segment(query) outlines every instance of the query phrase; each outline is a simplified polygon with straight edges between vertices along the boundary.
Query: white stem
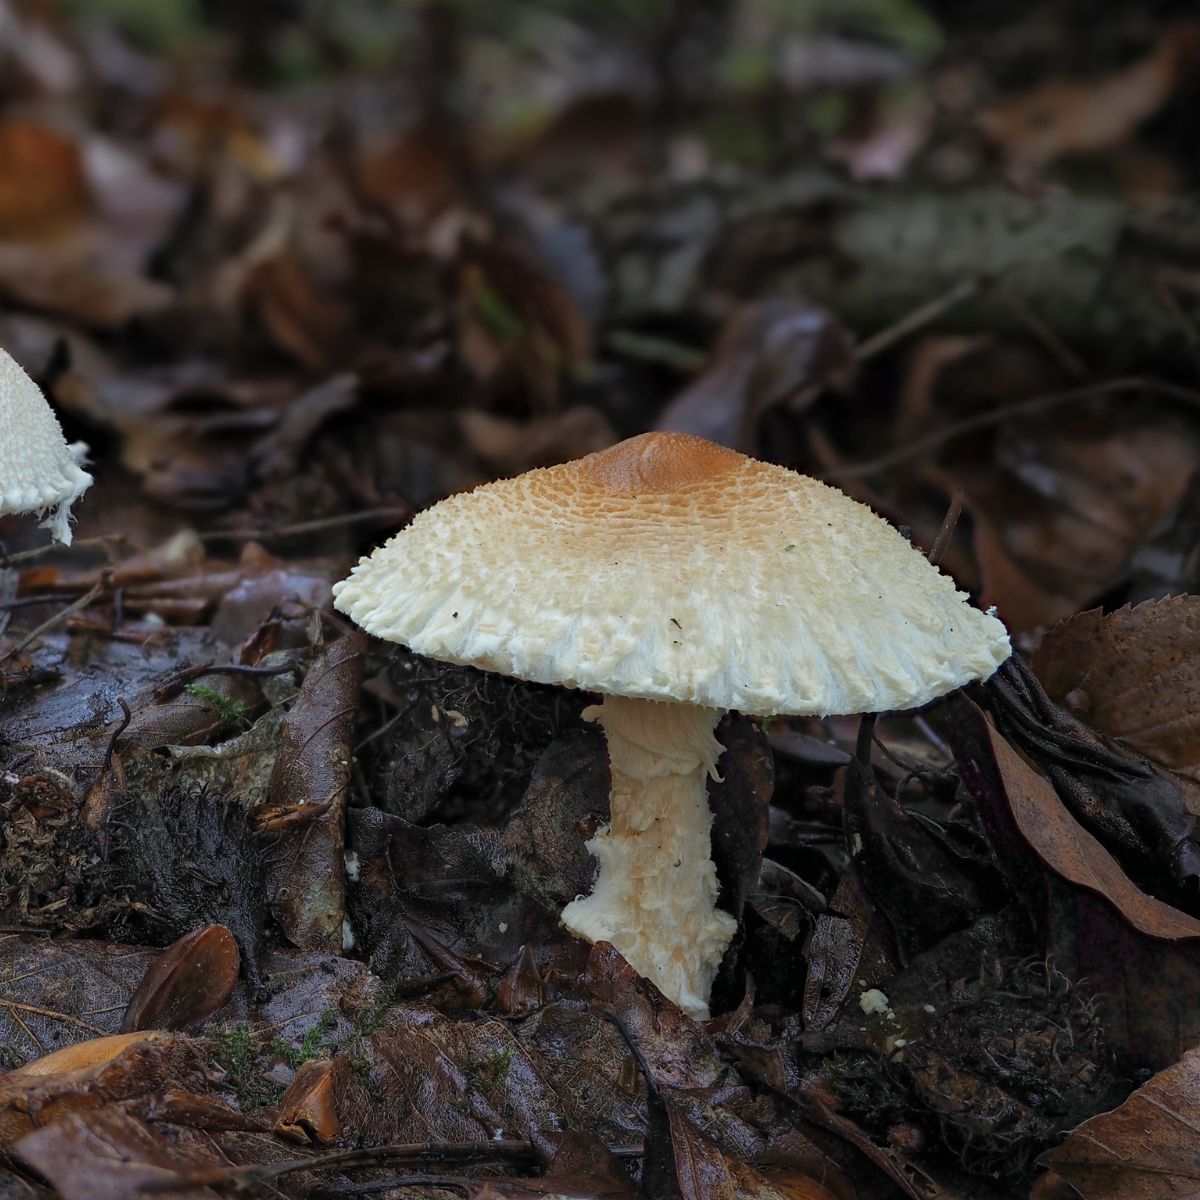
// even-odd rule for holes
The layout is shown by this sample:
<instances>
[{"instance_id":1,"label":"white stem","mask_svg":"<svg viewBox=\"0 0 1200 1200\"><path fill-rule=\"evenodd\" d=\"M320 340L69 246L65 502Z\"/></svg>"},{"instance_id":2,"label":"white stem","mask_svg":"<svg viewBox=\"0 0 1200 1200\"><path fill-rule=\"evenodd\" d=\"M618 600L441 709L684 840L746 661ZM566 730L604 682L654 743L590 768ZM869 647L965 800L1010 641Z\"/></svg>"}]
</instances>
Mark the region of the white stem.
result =
<instances>
[{"instance_id":1,"label":"white stem","mask_svg":"<svg viewBox=\"0 0 1200 1200\"><path fill-rule=\"evenodd\" d=\"M715 906L718 886L710 845L711 818L705 778L716 775L716 763L723 749L713 732L721 714L716 710L690 705L606 696L602 705L586 709L584 719L598 719L606 730L612 777L610 824L586 844L600 865L592 895L569 903L561 916L565 926L591 941L610 941L636 970L693 1016L707 1017L709 990L725 951L736 930L736 920Z\"/></svg>"}]
</instances>

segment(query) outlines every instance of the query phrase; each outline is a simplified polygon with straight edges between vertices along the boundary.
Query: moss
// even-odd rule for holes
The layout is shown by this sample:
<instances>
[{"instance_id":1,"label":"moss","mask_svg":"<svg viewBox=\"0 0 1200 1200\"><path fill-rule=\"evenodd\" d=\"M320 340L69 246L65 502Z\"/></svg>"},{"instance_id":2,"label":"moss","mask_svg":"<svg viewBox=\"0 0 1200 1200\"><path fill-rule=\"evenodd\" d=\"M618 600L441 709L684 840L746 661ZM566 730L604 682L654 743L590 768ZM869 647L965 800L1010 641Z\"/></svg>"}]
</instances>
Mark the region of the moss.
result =
<instances>
[{"instance_id":1,"label":"moss","mask_svg":"<svg viewBox=\"0 0 1200 1200\"><path fill-rule=\"evenodd\" d=\"M246 1026L227 1026L218 1030L211 1038L211 1059L225 1072L225 1084L234 1095L242 1109L251 1112L279 1104L285 1088L269 1079L263 1069L260 1046L253 1032Z\"/></svg>"},{"instance_id":2,"label":"moss","mask_svg":"<svg viewBox=\"0 0 1200 1200\"><path fill-rule=\"evenodd\" d=\"M246 721L246 705L244 701L228 697L216 690L197 683L192 683L185 686L184 690L189 694L205 702L215 709L226 724L233 725Z\"/></svg>"}]
</instances>

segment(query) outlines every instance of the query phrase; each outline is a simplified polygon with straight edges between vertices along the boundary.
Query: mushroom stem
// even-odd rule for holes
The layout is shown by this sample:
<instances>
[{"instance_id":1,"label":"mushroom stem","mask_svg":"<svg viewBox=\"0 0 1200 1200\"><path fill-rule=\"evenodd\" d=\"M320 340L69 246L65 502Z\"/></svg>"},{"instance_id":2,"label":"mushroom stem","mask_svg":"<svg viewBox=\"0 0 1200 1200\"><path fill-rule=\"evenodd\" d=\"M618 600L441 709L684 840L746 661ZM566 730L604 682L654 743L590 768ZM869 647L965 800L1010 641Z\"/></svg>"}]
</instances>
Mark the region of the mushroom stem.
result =
<instances>
[{"instance_id":1,"label":"mushroom stem","mask_svg":"<svg viewBox=\"0 0 1200 1200\"><path fill-rule=\"evenodd\" d=\"M720 711L687 704L606 696L602 705L585 709L584 719L598 719L606 732L612 776L610 824L586 844L600 865L592 895L569 903L561 916L566 927L592 941L609 941L631 965L692 1016L708 1017L708 994L722 957L737 928L734 918L715 907L718 888L710 841L712 818L705 785L724 749L713 735Z\"/></svg>"}]
</instances>

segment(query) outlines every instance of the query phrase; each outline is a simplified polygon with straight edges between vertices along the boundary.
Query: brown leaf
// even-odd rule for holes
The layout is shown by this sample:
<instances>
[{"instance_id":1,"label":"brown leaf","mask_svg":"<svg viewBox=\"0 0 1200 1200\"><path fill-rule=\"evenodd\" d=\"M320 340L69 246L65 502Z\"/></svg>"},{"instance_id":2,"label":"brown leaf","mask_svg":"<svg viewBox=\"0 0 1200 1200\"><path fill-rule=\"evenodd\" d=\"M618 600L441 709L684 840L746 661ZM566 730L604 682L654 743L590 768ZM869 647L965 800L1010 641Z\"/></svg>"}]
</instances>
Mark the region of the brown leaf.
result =
<instances>
[{"instance_id":1,"label":"brown leaf","mask_svg":"<svg viewBox=\"0 0 1200 1200\"><path fill-rule=\"evenodd\" d=\"M1031 662L1049 695L1098 731L1117 739L1159 765L1183 775L1190 782L1200 781L1200 596L1176 596L1124 608L1108 614L1097 608L1070 618L1047 632Z\"/></svg>"},{"instance_id":2,"label":"brown leaf","mask_svg":"<svg viewBox=\"0 0 1200 1200\"><path fill-rule=\"evenodd\" d=\"M283 861L277 870L276 914L287 937L300 948L339 954L343 948L343 923L345 916L344 817L351 758L350 737L366 647L366 634L356 631L333 642L319 654L308 671L299 696L284 720L267 798L271 807L324 806L323 814L283 841Z\"/></svg>"},{"instance_id":3,"label":"brown leaf","mask_svg":"<svg viewBox=\"0 0 1200 1200\"><path fill-rule=\"evenodd\" d=\"M1169 28L1146 56L1120 71L1094 80L1054 80L1041 84L1024 94L1009 98L983 115L980 122L987 136L1010 154L1032 165L1045 165L1064 155L1096 153L1120 145L1170 98L1178 86L1188 78L1189 69L1196 60L1200 35L1192 22L1181 22Z\"/></svg>"},{"instance_id":4,"label":"brown leaf","mask_svg":"<svg viewBox=\"0 0 1200 1200\"><path fill-rule=\"evenodd\" d=\"M81 156L75 142L50 127L24 119L10 117L0 122L0 238L36 238L76 222L86 214L90 206L89 188Z\"/></svg>"},{"instance_id":5,"label":"brown leaf","mask_svg":"<svg viewBox=\"0 0 1200 1200\"><path fill-rule=\"evenodd\" d=\"M1197 465L1196 448L1173 427L1146 425L1121 427L1091 421L1016 440L1013 434L1001 446L1002 473L989 463L985 471L953 471L968 495L976 520L976 550L983 578L983 602L996 604L1004 621L1015 633L1054 623L1094 601L1123 578L1132 555L1165 516L1176 508Z\"/></svg>"},{"instance_id":6,"label":"brown leaf","mask_svg":"<svg viewBox=\"0 0 1200 1200\"><path fill-rule=\"evenodd\" d=\"M310 1061L300 1066L281 1102L274 1130L279 1136L305 1144L331 1145L337 1141L343 1131L339 1115L338 1092L351 1068L347 1058L340 1057L332 1060Z\"/></svg>"},{"instance_id":7,"label":"brown leaf","mask_svg":"<svg viewBox=\"0 0 1200 1200\"><path fill-rule=\"evenodd\" d=\"M749 453L756 448L758 423L769 409L788 402L794 410L807 407L826 386L844 387L855 370L853 341L842 325L824 309L794 300L779 298L745 306L732 317L722 331L711 360L702 374L664 409L655 428L695 434Z\"/></svg>"},{"instance_id":8,"label":"brown leaf","mask_svg":"<svg viewBox=\"0 0 1200 1200\"><path fill-rule=\"evenodd\" d=\"M147 1125L117 1108L107 1108L86 1114L73 1114L50 1126L27 1135L15 1146L16 1155L51 1181L62 1200L126 1200L148 1186L168 1184L201 1165L181 1154L166 1138L151 1131ZM170 1192L181 1200L215 1200L217 1193L206 1187L190 1187Z\"/></svg>"},{"instance_id":9,"label":"brown leaf","mask_svg":"<svg viewBox=\"0 0 1200 1200\"><path fill-rule=\"evenodd\" d=\"M160 1093L168 1083L176 1085L196 1076L203 1061L195 1043L186 1038L163 1033L139 1032L94 1039L61 1050L0 1077L0 1146L7 1146L39 1125L49 1125L74 1113L90 1110L118 1100L129 1100Z\"/></svg>"},{"instance_id":10,"label":"brown leaf","mask_svg":"<svg viewBox=\"0 0 1200 1200\"><path fill-rule=\"evenodd\" d=\"M958 759L963 780L970 791L999 791L1004 795L1018 830L1042 861L1060 877L1102 895L1138 930L1151 937L1171 940L1200 937L1200 921L1138 890L1111 854L1070 814L1050 782L1013 749L975 705L963 702L975 748Z\"/></svg>"},{"instance_id":11,"label":"brown leaf","mask_svg":"<svg viewBox=\"0 0 1200 1200\"><path fill-rule=\"evenodd\" d=\"M1116 1109L1091 1118L1076 1128L1062 1145L1043 1154L1039 1161L1069 1183L1086 1200L1175 1200L1200 1194L1200 1050L1193 1049L1174 1065L1154 1076Z\"/></svg>"},{"instance_id":12,"label":"brown leaf","mask_svg":"<svg viewBox=\"0 0 1200 1200\"><path fill-rule=\"evenodd\" d=\"M181 1030L200 1025L226 1003L238 979L240 956L236 940L224 925L208 925L182 937L162 952L147 971L126 1009L122 1022L122 1031L153 1029Z\"/></svg>"}]
</instances>

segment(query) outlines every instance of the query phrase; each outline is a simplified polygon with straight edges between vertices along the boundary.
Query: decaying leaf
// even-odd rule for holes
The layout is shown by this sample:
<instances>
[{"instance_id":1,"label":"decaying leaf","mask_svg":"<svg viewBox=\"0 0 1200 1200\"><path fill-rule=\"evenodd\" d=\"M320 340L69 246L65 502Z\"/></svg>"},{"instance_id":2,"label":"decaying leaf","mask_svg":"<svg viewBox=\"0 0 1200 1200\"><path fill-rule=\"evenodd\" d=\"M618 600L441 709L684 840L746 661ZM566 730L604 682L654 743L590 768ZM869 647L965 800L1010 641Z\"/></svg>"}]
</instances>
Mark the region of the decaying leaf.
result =
<instances>
[{"instance_id":1,"label":"decaying leaf","mask_svg":"<svg viewBox=\"0 0 1200 1200\"><path fill-rule=\"evenodd\" d=\"M63 1200L126 1200L144 1188L171 1184L181 1175L201 1165L192 1156L179 1151L167 1138L156 1134L145 1123L115 1107L84 1114L73 1114L47 1127L28 1134L14 1149L19 1158L50 1180ZM206 1187L186 1187L170 1193L184 1200L215 1200L217 1193Z\"/></svg>"},{"instance_id":2,"label":"decaying leaf","mask_svg":"<svg viewBox=\"0 0 1200 1200\"><path fill-rule=\"evenodd\" d=\"M1186 21L1169 28L1146 56L1117 73L1091 81L1055 80L1039 85L1028 93L1008 99L984 114L980 122L986 134L1010 154L1033 165L1043 165L1065 155L1097 153L1118 146L1170 98L1188 76L1200 49L1200 30Z\"/></svg>"},{"instance_id":3,"label":"decaying leaf","mask_svg":"<svg viewBox=\"0 0 1200 1200\"><path fill-rule=\"evenodd\" d=\"M1200 781L1200 597L1179 596L1123 608L1107 614L1098 608L1072 617L1048 632L1031 662L1049 695L1097 731L1118 740L1194 784Z\"/></svg>"},{"instance_id":4,"label":"decaying leaf","mask_svg":"<svg viewBox=\"0 0 1200 1200\"><path fill-rule=\"evenodd\" d=\"M1074 1129L1062 1145L1044 1154L1039 1161L1073 1187L1082 1200L1161 1200L1196 1195L1200 1190L1200 1164L1197 1157L1197 1130L1200 1125L1200 1049L1186 1052L1178 1063L1158 1073L1117 1108L1094 1117Z\"/></svg>"},{"instance_id":5,"label":"decaying leaf","mask_svg":"<svg viewBox=\"0 0 1200 1200\"><path fill-rule=\"evenodd\" d=\"M1013 749L975 706L965 701L963 727L969 733L959 765L967 788L979 795L1003 796L1018 830L1046 866L1067 881L1097 893L1110 902L1132 926L1150 937L1173 940L1200 937L1200 921L1144 893L1135 886L1109 852L1077 822L1061 801L1052 784Z\"/></svg>"}]
</instances>

